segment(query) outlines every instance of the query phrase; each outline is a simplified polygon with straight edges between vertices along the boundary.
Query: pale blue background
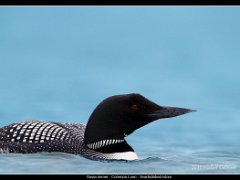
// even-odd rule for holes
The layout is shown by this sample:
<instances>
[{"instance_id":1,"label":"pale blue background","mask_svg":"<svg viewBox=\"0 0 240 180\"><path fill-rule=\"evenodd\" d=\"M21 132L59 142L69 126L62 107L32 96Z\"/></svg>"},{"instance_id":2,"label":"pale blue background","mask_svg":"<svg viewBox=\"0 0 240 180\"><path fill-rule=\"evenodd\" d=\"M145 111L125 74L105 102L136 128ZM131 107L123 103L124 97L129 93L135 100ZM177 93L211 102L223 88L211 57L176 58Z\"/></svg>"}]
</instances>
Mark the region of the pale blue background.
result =
<instances>
[{"instance_id":1,"label":"pale blue background","mask_svg":"<svg viewBox=\"0 0 240 180\"><path fill-rule=\"evenodd\" d=\"M43 154L25 155L1 155L0 162L0 173L159 173L240 173L239 153L240 137L239 133L240 125L239 117L240 93L240 7L188 6L173 7L161 6L154 7L148 6L124 7L108 6L90 7L86 6L32 7L2 7L0 9L0 125L4 126L13 122L29 119L40 119L52 121L62 121L86 123L89 116L97 104L106 97L117 94L137 92L162 105L188 107L199 110L195 113L171 119L163 120L150 124L131 135L127 139L142 160L138 163L106 163L90 161L77 156L60 154L54 155ZM195 169L199 165L203 165L201 169ZM217 167L211 169L210 165Z\"/></svg>"}]
</instances>

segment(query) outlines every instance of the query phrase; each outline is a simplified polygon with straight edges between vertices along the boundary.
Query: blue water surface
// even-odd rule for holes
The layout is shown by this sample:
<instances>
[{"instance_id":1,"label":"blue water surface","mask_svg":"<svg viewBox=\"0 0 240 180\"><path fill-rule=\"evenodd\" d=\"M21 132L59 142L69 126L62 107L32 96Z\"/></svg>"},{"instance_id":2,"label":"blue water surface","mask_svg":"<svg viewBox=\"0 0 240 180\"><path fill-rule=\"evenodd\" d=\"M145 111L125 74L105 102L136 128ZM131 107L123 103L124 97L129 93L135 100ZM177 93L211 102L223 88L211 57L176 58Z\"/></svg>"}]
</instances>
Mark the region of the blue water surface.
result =
<instances>
[{"instance_id":1,"label":"blue water surface","mask_svg":"<svg viewBox=\"0 0 240 180\"><path fill-rule=\"evenodd\" d=\"M98 103L108 96L133 92L141 94L159 104L171 106L186 107L198 110L197 112L169 119L160 120L138 130L129 136L127 140L135 150L139 157L139 161L129 162L101 162L88 160L76 155L60 153L12 154L0 154L0 173L71 173L90 174L113 173L232 173L240 173L240 137L239 133L240 125L240 95L240 34L240 7L226 6L217 7L189 6L159 6L153 7L145 6L106 6L75 6L42 7L32 6L11 7L1 6L0 12L0 125L4 126L14 122L30 119L35 119L64 122L77 122L86 123L91 113Z\"/></svg>"}]
</instances>

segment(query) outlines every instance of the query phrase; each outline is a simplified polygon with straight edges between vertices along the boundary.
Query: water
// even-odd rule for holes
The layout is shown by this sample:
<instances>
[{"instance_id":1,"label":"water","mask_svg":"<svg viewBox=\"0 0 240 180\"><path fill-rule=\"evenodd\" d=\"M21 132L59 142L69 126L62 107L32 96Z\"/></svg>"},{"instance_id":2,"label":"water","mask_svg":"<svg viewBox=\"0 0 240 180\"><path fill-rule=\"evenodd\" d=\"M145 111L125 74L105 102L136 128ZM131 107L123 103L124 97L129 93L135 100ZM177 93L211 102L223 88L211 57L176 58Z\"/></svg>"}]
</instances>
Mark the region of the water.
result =
<instances>
[{"instance_id":1,"label":"water","mask_svg":"<svg viewBox=\"0 0 240 180\"><path fill-rule=\"evenodd\" d=\"M14 154L0 154L0 173L79 173L83 174L102 173L240 173L239 131L240 79L239 64L240 54L240 26L239 22L240 14L240 7L122 7L61 7L0 7L0 126L27 119L39 119L53 121L86 123L89 116L96 105L102 100L110 95L134 92L140 93L159 104L197 109L197 112L170 119L160 120L138 130L129 136L127 140L138 154L140 160L133 162L105 162L91 161L76 155L60 153Z\"/></svg>"}]
</instances>

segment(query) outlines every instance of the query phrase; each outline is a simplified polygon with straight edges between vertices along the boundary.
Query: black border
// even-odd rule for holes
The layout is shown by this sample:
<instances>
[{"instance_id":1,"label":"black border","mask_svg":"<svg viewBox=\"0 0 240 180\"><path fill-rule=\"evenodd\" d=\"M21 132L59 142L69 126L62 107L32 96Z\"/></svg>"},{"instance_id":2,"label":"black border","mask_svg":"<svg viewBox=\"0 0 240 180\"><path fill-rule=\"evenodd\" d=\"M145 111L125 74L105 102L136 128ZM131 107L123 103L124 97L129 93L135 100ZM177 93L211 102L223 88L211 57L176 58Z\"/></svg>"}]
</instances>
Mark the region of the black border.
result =
<instances>
[{"instance_id":1,"label":"black border","mask_svg":"<svg viewBox=\"0 0 240 180\"><path fill-rule=\"evenodd\" d=\"M239 179L239 177L238 177L240 174L0 174L0 178L2 176L23 176L26 178L32 178L32 176L69 176L72 178L76 177L79 180L79 178L84 179L92 180L99 179L103 180L114 179L132 179L130 180L141 179L145 180L148 179L157 179L168 180L180 178L187 179L191 179L191 180L197 176L201 178L222 178L219 176L226 176L229 178L234 178Z\"/></svg>"},{"instance_id":2,"label":"black border","mask_svg":"<svg viewBox=\"0 0 240 180\"><path fill-rule=\"evenodd\" d=\"M173 5L177 5L190 6L195 5L199 6L204 5L218 6L235 5L240 5L240 1L236 0L221 1L211 0L206 0L196 1L198 0L191 1L187 0L183 1L183 0L179 1L167 0L154 0L140 1L120 0L103 1L103 0L74 0L30 0L0 0L0 5L5 5L9 6L16 5L26 5L30 6L34 5L34 6L38 5L63 6L81 5L82 6L90 6L94 5L94 6L98 5L103 6L110 6L114 5L120 6L118 5L129 6L137 6L135 5L142 6L162 5L166 6Z\"/></svg>"}]
</instances>

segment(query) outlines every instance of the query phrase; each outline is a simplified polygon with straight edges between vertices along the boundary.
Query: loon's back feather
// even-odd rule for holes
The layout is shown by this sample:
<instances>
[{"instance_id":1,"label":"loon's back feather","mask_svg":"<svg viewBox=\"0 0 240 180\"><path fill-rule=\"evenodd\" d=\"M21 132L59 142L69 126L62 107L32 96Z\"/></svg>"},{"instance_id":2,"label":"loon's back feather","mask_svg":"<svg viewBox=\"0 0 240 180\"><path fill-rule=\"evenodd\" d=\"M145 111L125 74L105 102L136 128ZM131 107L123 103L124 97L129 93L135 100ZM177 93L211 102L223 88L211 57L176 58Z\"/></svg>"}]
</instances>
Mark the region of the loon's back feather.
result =
<instances>
[{"instance_id":1,"label":"loon's back feather","mask_svg":"<svg viewBox=\"0 0 240 180\"><path fill-rule=\"evenodd\" d=\"M84 144L84 135L86 126L79 123L68 123L50 122L35 120L23 121L25 122L15 123L11 124L0 129L0 153L25 153L48 152L62 152L75 154L79 154L86 158L94 160L107 159L125 159L132 160L137 159L137 155L133 152L118 152L108 153L98 152L93 149L88 148L88 146ZM130 146L124 141L120 141L123 147L132 150ZM117 140L113 141L109 140L108 146L115 145L117 142ZM100 149L105 147L103 146L98 148Z\"/></svg>"},{"instance_id":2,"label":"loon's back feather","mask_svg":"<svg viewBox=\"0 0 240 180\"><path fill-rule=\"evenodd\" d=\"M26 121L18 123L14 123L8 126L0 128L0 151L5 152L26 153L47 151L48 152L65 152L77 154L81 154L83 152L79 152L82 150L84 134L86 126L81 124L73 123L61 123L40 121L36 120L37 121L29 120L31 121Z\"/></svg>"}]
</instances>

